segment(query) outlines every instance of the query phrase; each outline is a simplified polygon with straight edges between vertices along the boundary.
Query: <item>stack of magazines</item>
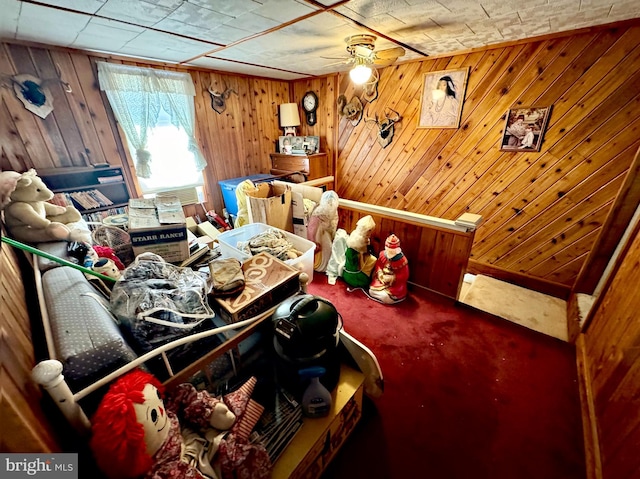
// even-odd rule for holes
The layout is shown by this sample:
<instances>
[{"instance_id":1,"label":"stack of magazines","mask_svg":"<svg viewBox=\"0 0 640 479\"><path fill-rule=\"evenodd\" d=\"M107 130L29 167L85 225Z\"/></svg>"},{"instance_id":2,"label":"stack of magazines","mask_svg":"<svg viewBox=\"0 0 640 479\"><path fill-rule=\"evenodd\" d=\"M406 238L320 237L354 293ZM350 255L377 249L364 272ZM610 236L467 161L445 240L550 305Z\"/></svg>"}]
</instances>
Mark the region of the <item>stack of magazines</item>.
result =
<instances>
[{"instance_id":1,"label":"stack of magazines","mask_svg":"<svg viewBox=\"0 0 640 479\"><path fill-rule=\"evenodd\" d=\"M302 425L302 409L300 404L285 390L279 389L274 402L273 408L265 409L260 419L256 425L249 439L251 443L261 443L266 449L273 464L293 438Z\"/></svg>"}]
</instances>

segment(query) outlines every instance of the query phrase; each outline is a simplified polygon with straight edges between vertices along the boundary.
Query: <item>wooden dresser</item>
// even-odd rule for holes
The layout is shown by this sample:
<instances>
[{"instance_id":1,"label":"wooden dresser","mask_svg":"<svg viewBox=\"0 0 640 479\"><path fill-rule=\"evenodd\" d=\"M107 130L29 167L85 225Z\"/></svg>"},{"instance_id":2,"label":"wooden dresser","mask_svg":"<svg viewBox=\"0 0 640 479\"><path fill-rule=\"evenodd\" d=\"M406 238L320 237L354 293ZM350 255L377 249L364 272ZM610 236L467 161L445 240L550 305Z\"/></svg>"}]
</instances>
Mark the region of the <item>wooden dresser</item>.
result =
<instances>
[{"instance_id":1,"label":"wooden dresser","mask_svg":"<svg viewBox=\"0 0 640 479\"><path fill-rule=\"evenodd\" d=\"M327 153L321 153L309 155L298 155L273 153L270 154L272 166L271 174L278 175L296 172L301 172L307 177L307 181L331 175L331 168Z\"/></svg>"}]
</instances>

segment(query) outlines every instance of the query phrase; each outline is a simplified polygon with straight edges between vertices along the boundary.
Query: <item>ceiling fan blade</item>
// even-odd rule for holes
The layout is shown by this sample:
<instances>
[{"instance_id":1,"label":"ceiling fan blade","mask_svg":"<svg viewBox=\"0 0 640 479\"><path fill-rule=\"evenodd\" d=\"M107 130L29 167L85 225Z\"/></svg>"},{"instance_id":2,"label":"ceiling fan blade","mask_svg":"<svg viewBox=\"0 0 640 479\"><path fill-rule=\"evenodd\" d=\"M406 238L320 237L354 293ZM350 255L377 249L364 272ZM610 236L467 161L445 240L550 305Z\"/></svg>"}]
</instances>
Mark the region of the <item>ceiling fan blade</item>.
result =
<instances>
[{"instance_id":1,"label":"ceiling fan blade","mask_svg":"<svg viewBox=\"0 0 640 479\"><path fill-rule=\"evenodd\" d=\"M394 60L400 57L405 55L405 50L401 47L396 47L387 49L374 52L377 59L388 59L393 58Z\"/></svg>"},{"instance_id":2,"label":"ceiling fan blade","mask_svg":"<svg viewBox=\"0 0 640 479\"><path fill-rule=\"evenodd\" d=\"M347 65L351 63L351 59L345 59L345 60L334 62L329 63L324 65L324 67L326 67L338 65L342 64Z\"/></svg>"},{"instance_id":3,"label":"ceiling fan blade","mask_svg":"<svg viewBox=\"0 0 640 479\"><path fill-rule=\"evenodd\" d=\"M374 65L383 67L392 65L397 59L398 58L387 58L383 59L375 59L373 62Z\"/></svg>"}]
</instances>

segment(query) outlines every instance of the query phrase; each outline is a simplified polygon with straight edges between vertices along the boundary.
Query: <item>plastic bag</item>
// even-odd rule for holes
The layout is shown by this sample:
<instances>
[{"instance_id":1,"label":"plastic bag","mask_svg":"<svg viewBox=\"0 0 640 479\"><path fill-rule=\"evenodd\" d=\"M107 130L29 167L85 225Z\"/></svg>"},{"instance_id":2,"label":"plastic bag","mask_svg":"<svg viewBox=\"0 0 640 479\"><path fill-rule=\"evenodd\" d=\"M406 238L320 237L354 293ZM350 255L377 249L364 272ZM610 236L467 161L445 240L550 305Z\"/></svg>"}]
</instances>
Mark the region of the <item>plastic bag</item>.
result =
<instances>
[{"instance_id":1,"label":"plastic bag","mask_svg":"<svg viewBox=\"0 0 640 479\"><path fill-rule=\"evenodd\" d=\"M143 253L122 272L121 279L114 284L111 294L110 303L112 312L120 322L121 328L130 335L140 352L146 352L165 343L213 326L211 319L216 315L207 303L208 286L206 277L190 268L179 267L166 262L159 256L152 253Z\"/></svg>"}]
</instances>

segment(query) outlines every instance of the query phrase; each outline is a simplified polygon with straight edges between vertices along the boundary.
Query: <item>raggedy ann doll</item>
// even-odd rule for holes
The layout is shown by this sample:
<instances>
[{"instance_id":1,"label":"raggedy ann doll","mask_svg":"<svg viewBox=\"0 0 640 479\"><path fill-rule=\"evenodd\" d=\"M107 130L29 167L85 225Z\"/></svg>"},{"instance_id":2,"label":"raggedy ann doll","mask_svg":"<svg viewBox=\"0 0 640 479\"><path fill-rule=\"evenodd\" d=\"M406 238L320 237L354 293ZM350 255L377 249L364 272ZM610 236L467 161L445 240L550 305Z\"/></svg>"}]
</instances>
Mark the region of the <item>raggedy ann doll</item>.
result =
<instances>
[{"instance_id":1,"label":"raggedy ann doll","mask_svg":"<svg viewBox=\"0 0 640 479\"><path fill-rule=\"evenodd\" d=\"M271 475L271 464L266 450L261 446L250 444L246 439L262 411L261 406L251 400L250 395L256 380L252 378L240 388L221 399L211 396L205 391L198 391L189 383L179 384L164 401L162 386L155 377L141 370L136 370L117 379L102 400L92 420L91 447L98 466L109 478L190 479L225 479L238 476L265 479Z\"/></svg>"}]
</instances>

